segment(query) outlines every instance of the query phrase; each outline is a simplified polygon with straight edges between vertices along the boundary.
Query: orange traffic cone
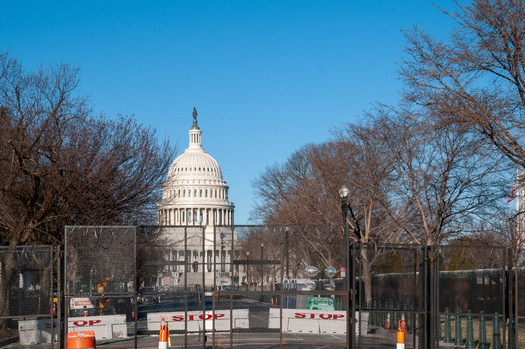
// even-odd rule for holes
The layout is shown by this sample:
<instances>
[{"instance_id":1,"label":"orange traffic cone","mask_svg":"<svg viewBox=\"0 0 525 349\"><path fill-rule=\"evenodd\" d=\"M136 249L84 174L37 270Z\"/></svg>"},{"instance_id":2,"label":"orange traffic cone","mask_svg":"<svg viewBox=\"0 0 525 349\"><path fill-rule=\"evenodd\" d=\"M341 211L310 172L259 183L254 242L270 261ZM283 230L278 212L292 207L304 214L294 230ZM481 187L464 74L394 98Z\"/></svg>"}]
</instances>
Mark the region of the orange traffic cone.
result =
<instances>
[{"instance_id":1,"label":"orange traffic cone","mask_svg":"<svg viewBox=\"0 0 525 349\"><path fill-rule=\"evenodd\" d=\"M168 333L167 326L161 326L161 328L159 334L159 344L158 348L161 349L167 349L168 347Z\"/></svg>"},{"instance_id":2,"label":"orange traffic cone","mask_svg":"<svg viewBox=\"0 0 525 349\"><path fill-rule=\"evenodd\" d=\"M273 306L274 305L274 301L272 296L271 301L271 305Z\"/></svg>"},{"instance_id":3,"label":"orange traffic cone","mask_svg":"<svg viewBox=\"0 0 525 349\"><path fill-rule=\"evenodd\" d=\"M405 349L405 324L403 320L400 320L399 323L397 334L397 342L396 349Z\"/></svg>"},{"instance_id":4,"label":"orange traffic cone","mask_svg":"<svg viewBox=\"0 0 525 349\"><path fill-rule=\"evenodd\" d=\"M95 335L94 331L81 331L79 332L72 332L68 333L67 338L67 343L66 347L69 349L96 349L95 340Z\"/></svg>"},{"instance_id":5,"label":"orange traffic cone","mask_svg":"<svg viewBox=\"0 0 525 349\"><path fill-rule=\"evenodd\" d=\"M386 322L385 329L390 329L390 313L388 313L387 316Z\"/></svg>"}]
</instances>

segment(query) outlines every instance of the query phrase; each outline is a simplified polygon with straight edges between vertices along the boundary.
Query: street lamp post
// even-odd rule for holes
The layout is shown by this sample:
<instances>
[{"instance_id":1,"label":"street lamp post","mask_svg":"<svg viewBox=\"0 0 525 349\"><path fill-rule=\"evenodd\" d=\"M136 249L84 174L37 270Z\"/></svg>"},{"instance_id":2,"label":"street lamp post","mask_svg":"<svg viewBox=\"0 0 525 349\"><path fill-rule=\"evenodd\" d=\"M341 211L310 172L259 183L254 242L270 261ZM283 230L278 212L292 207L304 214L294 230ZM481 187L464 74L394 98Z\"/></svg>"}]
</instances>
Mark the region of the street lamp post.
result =
<instances>
[{"instance_id":1,"label":"street lamp post","mask_svg":"<svg viewBox=\"0 0 525 349\"><path fill-rule=\"evenodd\" d=\"M263 265L264 247L264 243L262 243L260 244L261 248L261 281L261 291L263 291L263 287L264 281L263 276L264 278L263 271Z\"/></svg>"},{"instance_id":2,"label":"street lamp post","mask_svg":"<svg viewBox=\"0 0 525 349\"><path fill-rule=\"evenodd\" d=\"M350 192L349 188L345 185L343 185L339 191L339 194L341 198L341 206L343 222L343 226L346 226L347 220L346 222L346 217L348 210L348 197L350 193Z\"/></svg>"},{"instance_id":3,"label":"street lamp post","mask_svg":"<svg viewBox=\"0 0 525 349\"><path fill-rule=\"evenodd\" d=\"M285 278L288 279L290 278L289 273L289 229L290 228L286 227L285 232L285 249L286 267L286 273Z\"/></svg>"},{"instance_id":4,"label":"street lamp post","mask_svg":"<svg viewBox=\"0 0 525 349\"><path fill-rule=\"evenodd\" d=\"M247 282L247 289L249 292L250 288L250 284L249 269L249 258L250 252L248 251L246 252L247 258L246 272Z\"/></svg>"},{"instance_id":5,"label":"street lamp post","mask_svg":"<svg viewBox=\"0 0 525 349\"><path fill-rule=\"evenodd\" d=\"M355 323L353 319L353 314L355 314L355 303L353 297L354 284L353 269L353 256L350 247L349 234L347 220L347 212L350 211L352 217L357 224L355 217L348 202L348 199L350 192L349 188L344 184L339 191L339 195L341 199L341 208L343 223L345 246L345 266L348 276L345 280L346 288L348 291L348 303L346 315L347 316L346 329L346 334L347 348L353 348L355 343L354 344Z\"/></svg>"}]
</instances>

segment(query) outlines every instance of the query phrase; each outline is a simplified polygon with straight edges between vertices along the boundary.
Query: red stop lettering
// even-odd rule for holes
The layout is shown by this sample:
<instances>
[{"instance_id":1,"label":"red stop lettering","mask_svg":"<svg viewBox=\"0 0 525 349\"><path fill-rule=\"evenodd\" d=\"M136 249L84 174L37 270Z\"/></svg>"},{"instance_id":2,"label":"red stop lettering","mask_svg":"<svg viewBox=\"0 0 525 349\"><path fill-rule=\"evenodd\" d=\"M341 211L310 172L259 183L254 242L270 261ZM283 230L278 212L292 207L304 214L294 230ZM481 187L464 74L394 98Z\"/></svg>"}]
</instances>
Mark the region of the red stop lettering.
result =
<instances>
[{"instance_id":1,"label":"red stop lettering","mask_svg":"<svg viewBox=\"0 0 525 349\"><path fill-rule=\"evenodd\" d=\"M177 315L172 317L172 321L183 321L184 319L184 317L183 316L179 316Z\"/></svg>"},{"instance_id":2,"label":"red stop lettering","mask_svg":"<svg viewBox=\"0 0 525 349\"><path fill-rule=\"evenodd\" d=\"M215 319L221 318L225 316L225 314L217 314L216 312L215 317Z\"/></svg>"},{"instance_id":3,"label":"red stop lettering","mask_svg":"<svg viewBox=\"0 0 525 349\"><path fill-rule=\"evenodd\" d=\"M84 320L79 320L81 321L76 321L72 323L76 326L80 326L78 327L84 326L88 324L88 322Z\"/></svg>"},{"instance_id":4,"label":"red stop lettering","mask_svg":"<svg viewBox=\"0 0 525 349\"><path fill-rule=\"evenodd\" d=\"M344 318L344 314L334 314L333 317L334 320L337 320L339 318Z\"/></svg>"},{"instance_id":5,"label":"red stop lettering","mask_svg":"<svg viewBox=\"0 0 525 349\"><path fill-rule=\"evenodd\" d=\"M303 313L295 313L295 317L298 318L304 318L307 316Z\"/></svg>"},{"instance_id":6,"label":"red stop lettering","mask_svg":"<svg viewBox=\"0 0 525 349\"><path fill-rule=\"evenodd\" d=\"M322 319L331 319L332 317L332 315L330 314L319 314L319 317Z\"/></svg>"}]
</instances>

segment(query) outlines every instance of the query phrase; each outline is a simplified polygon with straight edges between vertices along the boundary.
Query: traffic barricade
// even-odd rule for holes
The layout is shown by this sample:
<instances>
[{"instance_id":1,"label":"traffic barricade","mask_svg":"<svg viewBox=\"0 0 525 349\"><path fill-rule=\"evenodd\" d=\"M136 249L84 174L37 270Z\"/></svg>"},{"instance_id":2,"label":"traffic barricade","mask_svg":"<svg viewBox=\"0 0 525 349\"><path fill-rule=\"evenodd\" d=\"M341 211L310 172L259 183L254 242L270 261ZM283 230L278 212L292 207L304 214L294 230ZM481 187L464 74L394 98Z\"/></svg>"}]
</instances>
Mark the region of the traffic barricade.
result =
<instances>
[{"instance_id":1,"label":"traffic barricade","mask_svg":"<svg viewBox=\"0 0 525 349\"><path fill-rule=\"evenodd\" d=\"M185 330L187 325L187 332L196 332L200 331L205 327L210 330L213 328L213 322L215 322L215 330L220 331L230 331L230 310L218 310L214 313L208 310L204 313L201 311L177 312L157 313L148 313L147 318L147 322L148 330L153 331L158 330L162 318L166 318L169 323L169 330ZM232 312L233 320L232 318L233 328L249 328L249 309L234 309Z\"/></svg>"},{"instance_id":2,"label":"traffic barricade","mask_svg":"<svg viewBox=\"0 0 525 349\"><path fill-rule=\"evenodd\" d=\"M127 338L127 334L126 315L102 315L100 316L74 317L68 318L68 328L69 332L76 331L94 331L96 340L105 339Z\"/></svg>"}]
</instances>

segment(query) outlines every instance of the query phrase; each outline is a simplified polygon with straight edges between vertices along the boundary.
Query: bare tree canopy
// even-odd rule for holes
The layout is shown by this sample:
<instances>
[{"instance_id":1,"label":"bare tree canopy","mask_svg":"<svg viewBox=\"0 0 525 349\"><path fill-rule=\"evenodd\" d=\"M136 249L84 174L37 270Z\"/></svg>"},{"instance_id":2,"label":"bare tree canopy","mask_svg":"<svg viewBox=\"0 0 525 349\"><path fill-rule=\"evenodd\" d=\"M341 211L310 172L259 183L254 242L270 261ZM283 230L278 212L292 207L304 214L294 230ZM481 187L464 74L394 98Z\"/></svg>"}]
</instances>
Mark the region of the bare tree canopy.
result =
<instances>
[{"instance_id":1,"label":"bare tree canopy","mask_svg":"<svg viewBox=\"0 0 525 349\"><path fill-rule=\"evenodd\" d=\"M341 220L339 199L337 193L342 184L348 171L344 168L345 164L337 148L328 143L320 145L308 144L292 154L284 165L275 164L267 169L253 184L259 201L254 213L256 217L261 219L267 224L291 224L295 225L316 224L340 224Z\"/></svg>"},{"instance_id":2,"label":"bare tree canopy","mask_svg":"<svg viewBox=\"0 0 525 349\"><path fill-rule=\"evenodd\" d=\"M460 235L476 221L487 219L482 217L497 205L503 194L501 188L511 167L509 162L497 151L488 152L464 125L451 124L436 131L434 125L419 121L420 113L416 116L409 109L391 110L380 109L370 116L374 119L375 127L373 133L377 143L382 144L391 167L391 189L383 206L414 243L432 245L441 243L452 237ZM375 194L381 202L385 196L379 191Z\"/></svg>"},{"instance_id":3,"label":"bare tree canopy","mask_svg":"<svg viewBox=\"0 0 525 349\"><path fill-rule=\"evenodd\" d=\"M294 242L292 246L293 255L302 257L307 263L325 265L342 263L340 249L344 244L344 233L342 226L341 198L338 193L342 186L347 185L352 189L348 200L355 220L347 214L347 222L353 231L359 225L358 234L351 234L351 239L366 243L370 240L385 242L390 240L397 231L390 218L378 199L379 193L388 194L389 168L387 159L381 149L373 145L374 141L365 127L349 127L336 133L334 139L320 144L308 144L292 154L285 164L270 167L253 183L259 200L255 212L266 225L295 225L290 230L290 237ZM279 240L277 236L266 238L269 244ZM321 225L332 226L332 228L320 227Z\"/></svg>"},{"instance_id":4,"label":"bare tree canopy","mask_svg":"<svg viewBox=\"0 0 525 349\"><path fill-rule=\"evenodd\" d=\"M53 243L62 241L63 226L69 224L109 224L143 222L154 219L154 206L158 200L163 177L169 168L176 150L166 141L160 143L154 130L136 123L131 117L120 117L112 119L94 115L88 100L77 93L79 82L79 70L63 63L34 73L25 71L19 62L2 53L0 60L0 237L9 244Z\"/></svg>"},{"instance_id":5,"label":"bare tree canopy","mask_svg":"<svg viewBox=\"0 0 525 349\"><path fill-rule=\"evenodd\" d=\"M431 111L428 115L438 126L453 123L467 125L472 129L483 135L485 139L515 163L525 168L525 117L525 58L524 54L525 24L525 6L523 1L505 0L474 0L470 6L464 5L455 0L458 10L450 13L442 11L457 21L458 26L447 41L440 41L417 28L405 32L409 43L406 49L408 57L401 66L401 73L406 83L405 97Z\"/></svg>"}]
</instances>

